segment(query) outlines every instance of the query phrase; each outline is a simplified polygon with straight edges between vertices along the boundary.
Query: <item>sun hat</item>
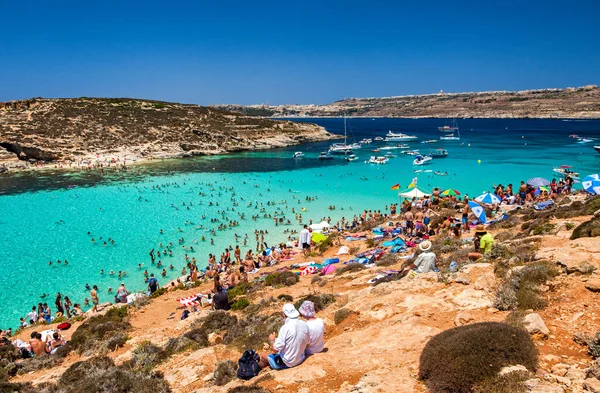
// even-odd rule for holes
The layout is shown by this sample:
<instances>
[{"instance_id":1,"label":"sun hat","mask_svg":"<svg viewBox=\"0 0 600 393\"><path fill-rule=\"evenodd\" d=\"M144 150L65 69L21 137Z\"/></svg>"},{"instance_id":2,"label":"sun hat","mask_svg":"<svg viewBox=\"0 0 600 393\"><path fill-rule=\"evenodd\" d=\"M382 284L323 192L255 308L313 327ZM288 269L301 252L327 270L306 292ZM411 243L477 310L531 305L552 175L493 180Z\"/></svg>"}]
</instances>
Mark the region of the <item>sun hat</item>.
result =
<instances>
[{"instance_id":1,"label":"sun hat","mask_svg":"<svg viewBox=\"0 0 600 393\"><path fill-rule=\"evenodd\" d=\"M316 312L315 313L314 303L311 301L307 300L302 303L302 304L299 309L299 312L302 316L311 318L315 316Z\"/></svg>"},{"instance_id":2,"label":"sun hat","mask_svg":"<svg viewBox=\"0 0 600 393\"><path fill-rule=\"evenodd\" d=\"M480 225L477 225L475 229L475 233L485 233L486 231L483 225L482 224L478 224Z\"/></svg>"},{"instance_id":3,"label":"sun hat","mask_svg":"<svg viewBox=\"0 0 600 393\"><path fill-rule=\"evenodd\" d=\"M282 310L285 315L290 318L297 318L299 317L299 313L297 309L295 308L293 304L289 303L287 303L283 306Z\"/></svg>"},{"instance_id":4,"label":"sun hat","mask_svg":"<svg viewBox=\"0 0 600 393\"><path fill-rule=\"evenodd\" d=\"M425 240L419 244L419 248L423 251L428 251L431 249L432 245L432 244L429 240Z\"/></svg>"}]
</instances>

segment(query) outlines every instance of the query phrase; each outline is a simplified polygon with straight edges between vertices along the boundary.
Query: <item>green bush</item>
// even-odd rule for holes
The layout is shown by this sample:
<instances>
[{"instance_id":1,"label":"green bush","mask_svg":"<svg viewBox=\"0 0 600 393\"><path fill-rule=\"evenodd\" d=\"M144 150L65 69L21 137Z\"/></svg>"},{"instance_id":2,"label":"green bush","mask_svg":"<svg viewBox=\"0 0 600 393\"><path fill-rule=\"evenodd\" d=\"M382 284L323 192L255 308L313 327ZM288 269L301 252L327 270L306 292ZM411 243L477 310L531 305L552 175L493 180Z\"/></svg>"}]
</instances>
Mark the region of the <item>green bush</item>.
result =
<instances>
[{"instance_id":1,"label":"green bush","mask_svg":"<svg viewBox=\"0 0 600 393\"><path fill-rule=\"evenodd\" d=\"M336 301L335 296L331 294L325 294L315 295L311 294L296 301L295 306L297 310L300 307L304 301L308 300L313 302L314 304L315 311L318 312L323 310Z\"/></svg>"},{"instance_id":2,"label":"green bush","mask_svg":"<svg viewBox=\"0 0 600 393\"><path fill-rule=\"evenodd\" d=\"M214 373L214 385L221 386L225 385L235 378L237 373L237 364L231 360L227 360L219 363Z\"/></svg>"},{"instance_id":3,"label":"green bush","mask_svg":"<svg viewBox=\"0 0 600 393\"><path fill-rule=\"evenodd\" d=\"M236 297L246 295L251 287L252 284L244 282L238 284L234 287L228 290L227 289L228 301L231 303L235 301Z\"/></svg>"},{"instance_id":4,"label":"green bush","mask_svg":"<svg viewBox=\"0 0 600 393\"><path fill-rule=\"evenodd\" d=\"M495 378L500 370L506 366L518 364L522 365L532 372L536 370L538 362L538 352L529 335L525 330L516 328L505 323L487 322L467 325L447 330L433 337L426 345L420 357L419 379L424 380L431 393L471 393L473 388L489 379Z\"/></svg>"},{"instance_id":5,"label":"green bush","mask_svg":"<svg viewBox=\"0 0 600 393\"><path fill-rule=\"evenodd\" d=\"M223 343L227 345L232 345L242 351L249 349L257 349L261 348L271 333L276 332L283 326L284 320L282 313L278 312L270 315L249 315L245 318L240 320L228 329L223 339Z\"/></svg>"},{"instance_id":6,"label":"green bush","mask_svg":"<svg viewBox=\"0 0 600 393\"><path fill-rule=\"evenodd\" d=\"M473 393L525 393L530 391L523 382L531 378L531 373L521 371L519 372L513 372L503 375L499 375L486 379L473 387Z\"/></svg>"},{"instance_id":7,"label":"green bush","mask_svg":"<svg viewBox=\"0 0 600 393\"><path fill-rule=\"evenodd\" d=\"M332 246L333 246L333 241L331 237L328 237L325 239L317 245L318 249L321 254L323 253Z\"/></svg>"},{"instance_id":8,"label":"green bush","mask_svg":"<svg viewBox=\"0 0 600 393\"><path fill-rule=\"evenodd\" d=\"M340 275L349 272L357 272L366 269L366 268L363 264L359 263L351 263L349 264L344 266L336 269L336 275Z\"/></svg>"},{"instance_id":9,"label":"green bush","mask_svg":"<svg viewBox=\"0 0 600 393\"><path fill-rule=\"evenodd\" d=\"M288 271L284 272L278 272L267 275L265 279L265 286L273 286L277 287L286 286L291 286L296 284L299 280L299 276L293 272Z\"/></svg>"},{"instance_id":10,"label":"green bush","mask_svg":"<svg viewBox=\"0 0 600 393\"><path fill-rule=\"evenodd\" d=\"M506 277L498 289L495 302L495 307L503 311L507 311L519 309L523 310L530 309L538 310L547 307L547 300L541 294L539 286L554 278L558 273L555 267L546 262L540 262L527 265L519 270L514 271Z\"/></svg>"},{"instance_id":11,"label":"green bush","mask_svg":"<svg viewBox=\"0 0 600 393\"><path fill-rule=\"evenodd\" d=\"M158 364L168 357L167 353L161 348L153 344L149 341L142 341L134 350L129 365L136 370L148 373Z\"/></svg>"},{"instance_id":12,"label":"green bush","mask_svg":"<svg viewBox=\"0 0 600 393\"><path fill-rule=\"evenodd\" d=\"M125 333L129 330L131 326L126 320L128 309L127 307L116 307L109 310L103 315L94 316L88 319L81 325L77 329L73 334L70 341L70 346L80 353L93 353L101 351L111 351L116 349L116 347L123 346L127 338Z\"/></svg>"},{"instance_id":13,"label":"green bush","mask_svg":"<svg viewBox=\"0 0 600 393\"><path fill-rule=\"evenodd\" d=\"M241 299L237 299L234 303L231 304L231 310L235 311L244 309L250 305L250 302L245 298L239 298Z\"/></svg>"},{"instance_id":14,"label":"green bush","mask_svg":"<svg viewBox=\"0 0 600 393\"><path fill-rule=\"evenodd\" d=\"M337 310L334 315L334 321L336 325L339 324L349 316L353 313L351 310L344 308L340 308L342 309Z\"/></svg>"},{"instance_id":15,"label":"green bush","mask_svg":"<svg viewBox=\"0 0 600 393\"><path fill-rule=\"evenodd\" d=\"M151 296L150 296L152 299L157 298L167 293L168 291L168 289L164 287L161 287L151 294Z\"/></svg>"},{"instance_id":16,"label":"green bush","mask_svg":"<svg viewBox=\"0 0 600 393\"><path fill-rule=\"evenodd\" d=\"M291 295L285 294L281 294L277 296L277 299L284 302L289 303L293 302L293 298Z\"/></svg>"}]
</instances>

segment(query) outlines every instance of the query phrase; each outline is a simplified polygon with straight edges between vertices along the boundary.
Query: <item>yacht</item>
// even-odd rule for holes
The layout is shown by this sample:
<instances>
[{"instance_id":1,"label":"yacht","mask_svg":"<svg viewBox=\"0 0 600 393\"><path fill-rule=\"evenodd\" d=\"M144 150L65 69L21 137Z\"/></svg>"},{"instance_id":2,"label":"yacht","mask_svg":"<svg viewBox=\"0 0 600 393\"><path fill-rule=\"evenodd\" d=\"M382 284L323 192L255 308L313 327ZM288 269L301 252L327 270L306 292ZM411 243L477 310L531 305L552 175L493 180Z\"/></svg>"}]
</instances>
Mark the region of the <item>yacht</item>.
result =
<instances>
[{"instance_id":1,"label":"yacht","mask_svg":"<svg viewBox=\"0 0 600 393\"><path fill-rule=\"evenodd\" d=\"M386 135L385 141L387 142L402 141L413 141L419 139L415 136L413 136L402 133L395 133L390 130Z\"/></svg>"},{"instance_id":2,"label":"yacht","mask_svg":"<svg viewBox=\"0 0 600 393\"><path fill-rule=\"evenodd\" d=\"M455 132L459 132L459 128L458 128L456 119L457 118L453 119L452 125L447 125L440 127L438 127L438 130L444 132L450 132L454 133Z\"/></svg>"},{"instance_id":3,"label":"yacht","mask_svg":"<svg viewBox=\"0 0 600 393\"><path fill-rule=\"evenodd\" d=\"M375 137L374 140L377 141L382 141L385 139L381 137Z\"/></svg>"},{"instance_id":4,"label":"yacht","mask_svg":"<svg viewBox=\"0 0 600 393\"><path fill-rule=\"evenodd\" d=\"M323 160L330 160L334 158L332 154L329 152L322 152L318 157L318 159Z\"/></svg>"},{"instance_id":5,"label":"yacht","mask_svg":"<svg viewBox=\"0 0 600 393\"><path fill-rule=\"evenodd\" d=\"M389 160L390 159L382 156L374 157L376 156L371 156L370 160L365 162L372 164L386 164Z\"/></svg>"},{"instance_id":6,"label":"yacht","mask_svg":"<svg viewBox=\"0 0 600 393\"><path fill-rule=\"evenodd\" d=\"M300 158L304 157L304 156L303 152L297 151L299 152L295 152L293 156L293 158Z\"/></svg>"},{"instance_id":7,"label":"yacht","mask_svg":"<svg viewBox=\"0 0 600 393\"><path fill-rule=\"evenodd\" d=\"M347 142L346 118L344 114L344 143L335 143L331 145L329 149L329 153L334 154L341 154L345 155L351 153L353 149L357 149L361 147L360 144L354 144L348 145Z\"/></svg>"},{"instance_id":8,"label":"yacht","mask_svg":"<svg viewBox=\"0 0 600 393\"><path fill-rule=\"evenodd\" d=\"M400 145L390 146L385 146L378 148L381 150L388 150L405 149L409 149L409 145L405 144L398 144Z\"/></svg>"},{"instance_id":9,"label":"yacht","mask_svg":"<svg viewBox=\"0 0 600 393\"><path fill-rule=\"evenodd\" d=\"M430 149L428 155L432 157L439 158L444 158L448 156L448 151L444 149L440 148L438 149Z\"/></svg>"},{"instance_id":10,"label":"yacht","mask_svg":"<svg viewBox=\"0 0 600 393\"><path fill-rule=\"evenodd\" d=\"M432 157L428 156L426 156L418 155L413 162L413 165L423 165L430 164L432 160Z\"/></svg>"}]
</instances>

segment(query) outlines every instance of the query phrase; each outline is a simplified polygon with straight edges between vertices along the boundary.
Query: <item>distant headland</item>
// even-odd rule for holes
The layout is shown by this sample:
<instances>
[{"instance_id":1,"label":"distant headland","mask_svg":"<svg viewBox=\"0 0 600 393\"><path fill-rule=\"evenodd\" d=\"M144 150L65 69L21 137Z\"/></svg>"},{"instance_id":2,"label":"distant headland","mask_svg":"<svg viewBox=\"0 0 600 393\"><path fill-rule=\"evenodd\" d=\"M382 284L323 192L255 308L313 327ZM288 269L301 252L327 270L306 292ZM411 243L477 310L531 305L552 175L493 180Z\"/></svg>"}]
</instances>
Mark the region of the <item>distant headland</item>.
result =
<instances>
[{"instance_id":1,"label":"distant headland","mask_svg":"<svg viewBox=\"0 0 600 393\"><path fill-rule=\"evenodd\" d=\"M259 105L244 106L240 105L220 105L215 107L252 116L277 117L336 117L344 114L354 117L442 118L583 118L600 118L600 89L596 84L575 88L530 90L520 91L500 91L449 93L441 92L433 94L371 98L349 98L323 105L281 105L277 106Z\"/></svg>"}]
</instances>

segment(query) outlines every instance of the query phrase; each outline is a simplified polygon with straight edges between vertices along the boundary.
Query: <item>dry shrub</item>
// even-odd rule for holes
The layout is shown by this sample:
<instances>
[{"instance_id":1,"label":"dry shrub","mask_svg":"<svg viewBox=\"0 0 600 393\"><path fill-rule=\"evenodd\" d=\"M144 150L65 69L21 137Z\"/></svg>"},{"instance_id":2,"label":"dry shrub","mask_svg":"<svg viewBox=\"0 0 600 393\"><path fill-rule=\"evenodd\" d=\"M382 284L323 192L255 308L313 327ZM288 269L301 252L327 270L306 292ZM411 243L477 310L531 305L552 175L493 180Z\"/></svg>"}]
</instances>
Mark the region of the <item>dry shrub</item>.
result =
<instances>
[{"instance_id":1,"label":"dry shrub","mask_svg":"<svg viewBox=\"0 0 600 393\"><path fill-rule=\"evenodd\" d=\"M109 310L103 315L94 316L85 321L73 334L70 341L70 345L81 354L109 351L113 351L118 347L123 346L125 342L128 338L126 332L130 329L131 325L126 320L128 309L127 307L116 307Z\"/></svg>"},{"instance_id":2,"label":"dry shrub","mask_svg":"<svg viewBox=\"0 0 600 393\"><path fill-rule=\"evenodd\" d=\"M317 285L320 287L322 287L326 285L328 281L321 276L320 276L316 275L318 276L313 276L311 279L311 284L316 285Z\"/></svg>"},{"instance_id":3,"label":"dry shrub","mask_svg":"<svg viewBox=\"0 0 600 393\"><path fill-rule=\"evenodd\" d=\"M581 224L574 229L570 238L572 240L579 238L586 237L595 237L600 236L600 218L596 217Z\"/></svg>"},{"instance_id":4,"label":"dry shrub","mask_svg":"<svg viewBox=\"0 0 600 393\"><path fill-rule=\"evenodd\" d=\"M279 272L267 275L265 279L265 286L273 286L277 287L286 286L291 286L296 284L299 280L299 276L293 272L288 271L279 273Z\"/></svg>"},{"instance_id":5,"label":"dry shrub","mask_svg":"<svg viewBox=\"0 0 600 393\"><path fill-rule=\"evenodd\" d=\"M311 294L298 300L295 304L295 306L297 309L301 306L304 301L309 301L313 302L316 313L323 310L336 301L335 295L329 294L325 294L315 295Z\"/></svg>"},{"instance_id":6,"label":"dry shrub","mask_svg":"<svg viewBox=\"0 0 600 393\"><path fill-rule=\"evenodd\" d=\"M237 364L231 360L227 360L219 363L214 373L214 385L221 386L225 385L235 378L237 373Z\"/></svg>"},{"instance_id":7,"label":"dry shrub","mask_svg":"<svg viewBox=\"0 0 600 393\"><path fill-rule=\"evenodd\" d=\"M524 382L530 378L531 378L531 374L527 372L522 371L520 372L513 372L503 375L499 375L489 378L474 386L473 393L524 393L529 391Z\"/></svg>"},{"instance_id":8,"label":"dry shrub","mask_svg":"<svg viewBox=\"0 0 600 393\"><path fill-rule=\"evenodd\" d=\"M249 306L250 304L249 300L245 298L240 298L231 304L231 310L234 311L243 310Z\"/></svg>"},{"instance_id":9,"label":"dry shrub","mask_svg":"<svg viewBox=\"0 0 600 393\"><path fill-rule=\"evenodd\" d=\"M366 267L360 263L351 263L349 264L344 266L340 268L337 268L335 273L336 275L340 275L349 272L357 272L366 269Z\"/></svg>"},{"instance_id":10,"label":"dry shrub","mask_svg":"<svg viewBox=\"0 0 600 393\"><path fill-rule=\"evenodd\" d=\"M149 374L121 367L116 366L111 358L104 357L94 357L84 361L77 362L67 369L59 379L54 392L59 393L78 393L83 392L106 393L165 393L170 392L169 386L160 373Z\"/></svg>"},{"instance_id":11,"label":"dry shrub","mask_svg":"<svg viewBox=\"0 0 600 393\"><path fill-rule=\"evenodd\" d=\"M545 262L540 262L527 265L521 269L513 271L508 274L498 289L495 301L495 307L503 311L514 310L519 309L523 310L530 309L538 310L546 307L548 302L541 294L539 287L559 274L555 267Z\"/></svg>"},{"instance_id":12,"label":"dry shrub","mask_svg":"<svg viewBox=\"0 0 600 393\"><path fill-rule=\"evenodd\" d=\"M161 348L153 344L149 341L143 341L133 351L131 360L129 361L129 365L136 370L148 373L157 365L168 357L168 353Z\"/></svg>"},{"instance_id":13,"label":"dry shrub","mask_svg":"<svg viewBox=\"0 0 600 393\"><path fill-rule=\"evenodd\" d=\"M595 359L600 357L600 332L597 332L595 336L590 339L588 343L588 350L589 354L595 358Z\"/></svg>"},{"instance_id":14,"label":"dry shrub","mask_svg":"<svg viewBox=\"0 0 600 393\"><path fill-rule=\"evenodd\" d=\"M150 304L150 297L149 297L145 295L141 295L141 296L136 297L134 301L133 300L133 305L136 309L140 309Z\"/></svg>"},{"instance_id":15,"label":"dry shrub","mask_svg":"<svg viewBox=\"0 0 600 393\"><path fill-rule=\"evenodd\" d=\"M238 386L234 388L230 389L229 389L227 393L271 393L270 391L262 387L256 385L253 385L249 386Z\"/></svg>"},{"instance_id":16,"label":"dry shrub","mask_svg":"<svg viewBox=\"0 0 600 393\"><path fill-rule=\"evenodd\" d=\"M393 253L390 252L383 255L380 259L375 262L376 266L380 267L384 267L394 265L399 262L398 261L397 256Z\"/></svg>"},{"instance_id":17,"label":"dry shrub","mask_svg":"<svg viewBox=\"0 0 600 393\"><path fill-rule=\"evenodd\" d=\"M334 315L334 321L336 325L339 324L354 312L346 308L342 308L338 310L337 310Z\"/></svg>"},{"instance_id":18,"label":"dry shrub","mask_svg":"<svg viewBox=\"0 0 600 393\"><path fill-rule=\"evenodd\" d=\"M424 380L431 393L471 393L473 388L487 380L494 378L503 367L518 364L525 366L529 371L535 371L538 363L538 352L529 335L525 330L516 328L505 323L489 322L482 322L463 326L447 330L433 337L426 345L420 357L419 379Z\"/></svg>"},{"instance_id":19,"label":"dry shrub","mask_svg":"<svg viewBox=\"0 0 600 393\"><path fill-rule=\"evenodd\" d=\"M281 294L277 296L277 299L286 303L290 303L293 302L293 296L286 294Z\"/></svg>"},{"instance_id":20,"label":"dry shrub","mask_svg":"<svg viewBox=\"0 0 600 393\"><path fill-rule=\"evenodd\" d=\"M285 322L281 313L277 312L270 315L249 315L244 319L239 320L237 323L229 328L223 339L223 343L227 345L232 345L241 350L252 349L256 350L261 348L271 333L278 331Z\"/></svg>"}]
</instances>

